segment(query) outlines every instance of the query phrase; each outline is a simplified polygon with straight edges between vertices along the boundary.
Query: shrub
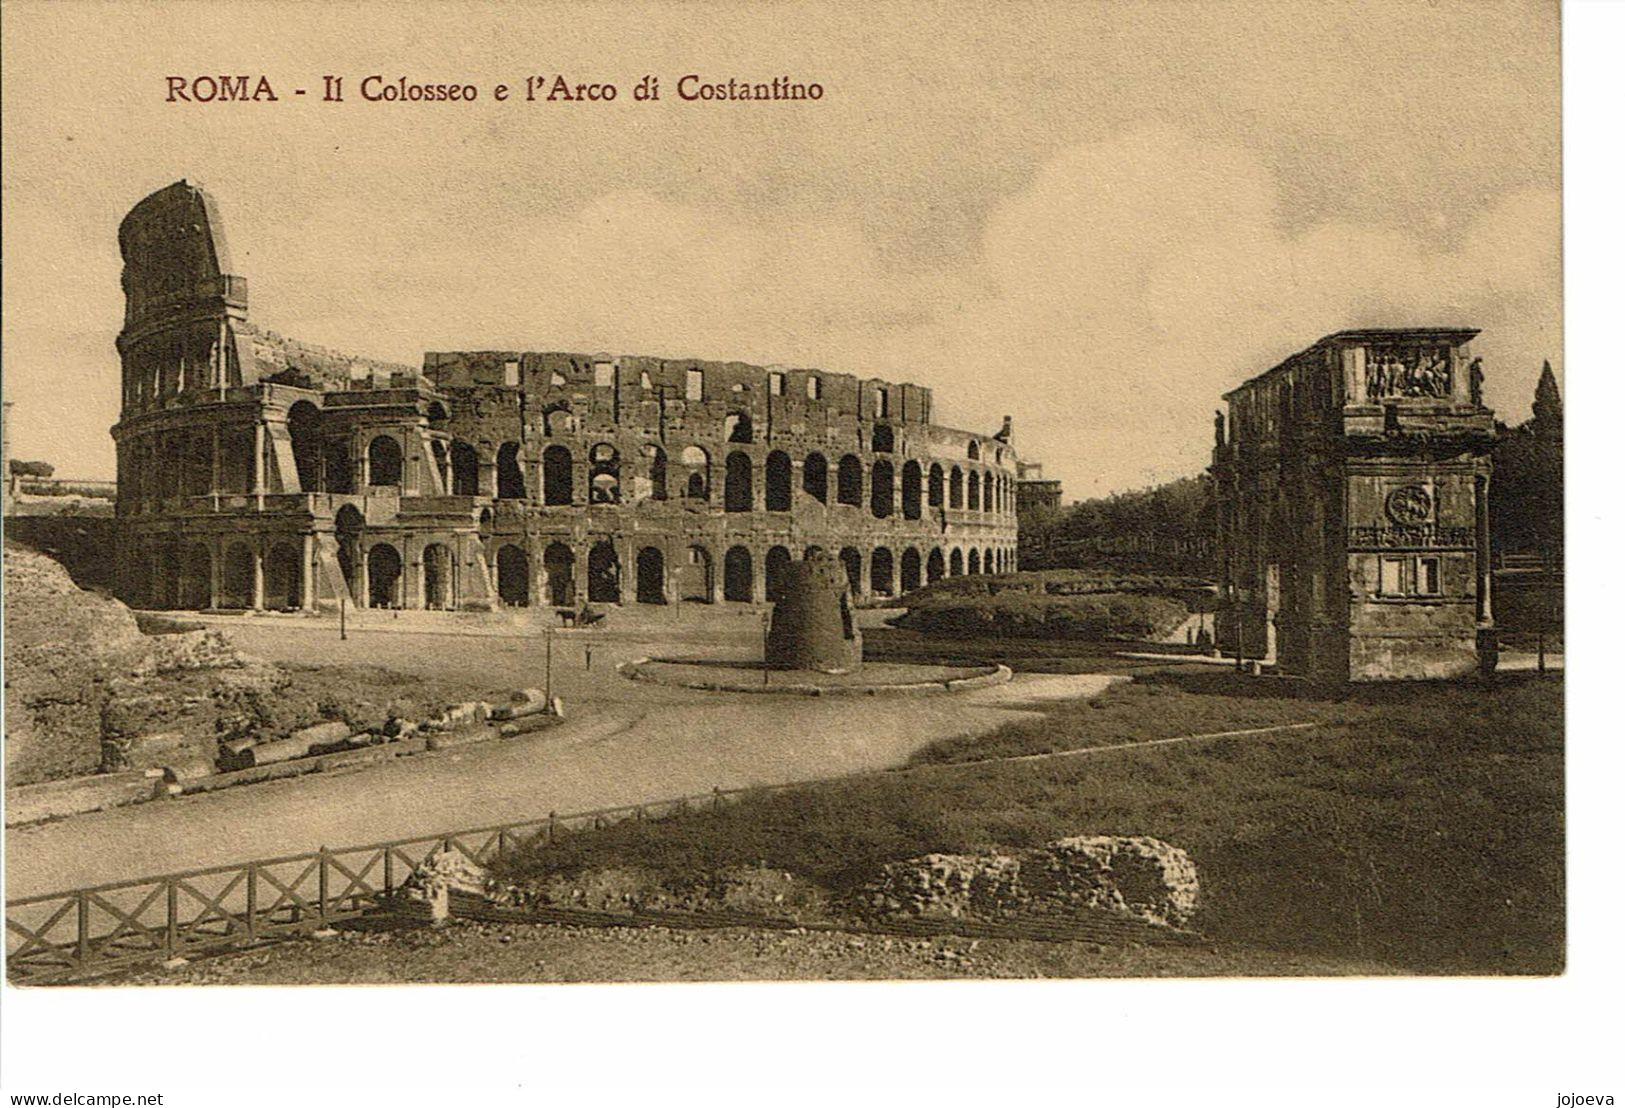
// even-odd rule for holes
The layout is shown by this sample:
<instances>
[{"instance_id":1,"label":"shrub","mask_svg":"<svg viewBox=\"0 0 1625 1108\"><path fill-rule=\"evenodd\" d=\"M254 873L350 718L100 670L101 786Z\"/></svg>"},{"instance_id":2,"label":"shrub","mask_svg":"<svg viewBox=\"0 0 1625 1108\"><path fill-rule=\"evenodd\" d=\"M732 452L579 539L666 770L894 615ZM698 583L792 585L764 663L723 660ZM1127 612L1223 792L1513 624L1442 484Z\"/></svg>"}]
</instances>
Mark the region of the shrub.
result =
<instances>
[{"instance_id":1,"label":"shrub","mask_svg":"<svg viewBox=\"0 0 1625 1108\"><path fill-rule=\"evenodd\" d=\"M1141 575L1089 569L1028 571L990 575L972 574L944 578L900 597L900 603L909 608L938 597L996 596L1014 593L1041 596L1076 596L1118 593L1178 596L1193 604L1212 593L1211 582L1200 578L1174 575Z\"/></svg>"},{"instance_id":2,"label":"shrub","mask_svg":"<svg viewBox=\"0 0 1625 1108\"><path fill-rule=\"evenodd\" d=\"M918 594L896 626L912 630L958 637L991 635L1009 637L1099 640L1109 638L1149 638L1172 631L1189 614L1186 605L1171 597L1120 593L1069 595L1050 595L1010 591L991 594L938 592L930 595Z\"/></svg>"}]
</instances>

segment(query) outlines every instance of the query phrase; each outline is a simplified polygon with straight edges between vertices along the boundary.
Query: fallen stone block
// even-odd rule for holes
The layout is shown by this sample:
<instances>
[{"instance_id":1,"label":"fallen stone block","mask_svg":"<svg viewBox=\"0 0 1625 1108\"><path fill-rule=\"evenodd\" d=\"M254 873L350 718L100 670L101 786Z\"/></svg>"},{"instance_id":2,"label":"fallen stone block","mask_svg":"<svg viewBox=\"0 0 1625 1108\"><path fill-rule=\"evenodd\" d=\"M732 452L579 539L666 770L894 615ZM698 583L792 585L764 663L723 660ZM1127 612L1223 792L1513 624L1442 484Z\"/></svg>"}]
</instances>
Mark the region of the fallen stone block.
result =
<instances>
[{"instance_id":1,"label":"fallen stone block","mask_svg":"<svg viewBox=\"0 0 1625 1108\"><path fill-rule=\"evenodd\" d=\"M487 726L471 726L452 731L436 732L428 736L427 750L442 750L487 740L495 737L497 733L495 729Z\"/></svg>"},{"instance_id":2,"label":"fallen stone block","mask_svg":"<svg viewBox=\"0 0 1625 1108\"><path fill-rule=\"evenodd\" d=\"M204 757L195 757L173 762L163 768L162 773L166 782L177 783L214 775L217 771L214 761Z\"/></svg>"},{"instance_id":3,"label":"fallen stone block","mask_svg":"<svg viewBox=\"0 0 1625 1108\"><path fill-rule=\"evenodd\" d=\"M472 701L458 704L447 709L444 719L450 728L475 726L484 722L489 717L490 705L482 701Z\"/></svg>"},{"instance_id":4,"label":"fallen stone block","mask_svg":"<svg viewBox=\"0 0 1625 1108\"><path fill-rule=\"evenodd\" d=\"M505 720L546 711L548 707L547 696L541 688L526 688L512 692L508 703L490 707L489 718L496 720Z\"/></svg>"},{"instance_id":5,"label":"fallen stone block","mask_svg":"<svg viewBox=\"0 0 1625 1108\"><path fill-rule=\"evenodd\" d=\"M245 757L255 766L299 758L314 754L330 753L347 748L351 735L350 725L341 721L332 721L295 731L284 739L255 744L245 752Z\"/></svg>"},{"instance_id":6,"label":"fallen stone block","mask_svg":"<svg viewBox=\"0 0 1625 1108\"><path fill-rule=\"evenodd\" d=\"M502 737L507 738L551 728L560 722L558 718L550 713L538 713L528 715L501 725L498 730Z\"/></svg>"},{"instance_id":7,"label":"fallen stone block","mask_svg":"<svg viewBox=\"0 0 1625 1108\"><path fill-rule=\"evenodd\" d=\"M215 791L223 788L291 777L317 771L316 759L296 759L251 767L180 782L181 791L187 794Z\"/></svg>"},{"instance_id":8,"label":"fallen stone block","mask_svg":"<svg viewBox=\"0 0 1625 1108\"><path fill-rule=\"evenodd\" d=\"M111 774L102 774L24 786L7 790L5 800L5 825L11 826L145 801L154 797L154 783L141 770Z\"/></svg>"},{"instance_id":9,"label":"fallen stone block","mask_svg":"<svg viewBox=\"0 0 1625 1108\"><path fill-rule=\"evenodd\" d=\"M320 756L316 760L318 772L331 772L343 769L357 768L393 759L399 753L396 749L386 746L362 748L345 752Z\"/></svg>"},{"instance_id":10,"label":"fallen stone block","mask_svg":"<svg viewBox=\"0 0 1625 1108\"><path fill-rule=\"evenodd\" d=\"M459 894L483 902L492 890L489 874L484 867L472 861L460 851L439 851L418 867L400 887L404 901L425 903L429 908L428 916L433 926L442 926L450 920L452 894Z\"/></svg>"},{"instance_id":11,"label":"fallen stone block","mask_svg":"<svg viewBox=\"0 0 1625 1108\"><path fill-rule=\"evenodd\" d=\"M353 730L347 722L340 720L326 722L297 730L291 733L285 741L304 742L310 749L317 746L346 742L351 736Z\"/></svg>"}]
</instances>

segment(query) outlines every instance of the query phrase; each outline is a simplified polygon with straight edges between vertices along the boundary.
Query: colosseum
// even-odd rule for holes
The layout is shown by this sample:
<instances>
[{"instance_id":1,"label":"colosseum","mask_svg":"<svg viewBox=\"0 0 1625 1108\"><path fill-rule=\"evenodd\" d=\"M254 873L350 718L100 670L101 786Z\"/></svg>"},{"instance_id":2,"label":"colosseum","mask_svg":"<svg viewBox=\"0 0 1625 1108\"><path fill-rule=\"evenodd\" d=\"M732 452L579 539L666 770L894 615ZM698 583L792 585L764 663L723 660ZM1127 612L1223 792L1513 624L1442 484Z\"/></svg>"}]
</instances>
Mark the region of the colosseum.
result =
<instances>
[{"instance_id":1,"label":"colosseum","mask_svg":"<svg viewBox=\"0 0 1625 1108\"><path fill-rule=\"evenodd\" d=\"M124 394L117 426L120 594L142 607L313 610L339 605L454 610L512 607L772 601L792 561L818 548L838 555L858 599L884 598L947 575L1015 569L1017 464L1008 416L997 434L976 434L935 425L930 389L818 370L628 355L500 351L425 353L421 369L353 357L287 339L249 323L246 280L234 272L217 206L209 194L182 179L140 201L119 227L127 314L118 341Z\"/></svg>"}]
</instances>

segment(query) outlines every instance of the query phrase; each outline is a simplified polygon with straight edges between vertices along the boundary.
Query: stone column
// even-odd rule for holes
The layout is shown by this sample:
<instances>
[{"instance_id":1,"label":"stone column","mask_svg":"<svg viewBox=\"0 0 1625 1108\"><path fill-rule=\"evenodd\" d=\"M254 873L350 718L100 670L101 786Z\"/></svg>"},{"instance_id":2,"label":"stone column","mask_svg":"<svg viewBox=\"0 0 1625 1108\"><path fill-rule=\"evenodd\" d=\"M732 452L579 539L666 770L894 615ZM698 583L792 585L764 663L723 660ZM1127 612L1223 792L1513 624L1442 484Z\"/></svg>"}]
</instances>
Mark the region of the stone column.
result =
<instances>
[{"instance_id":1,"label":"stone column","mask_svg":"<svg viewBox=\"0 0 1625 1108\"><path fill-rule=\"evenodd\" d=\"M530 607L541 607L547 604L547 577L542 556L545 547L539 546L533 535L526 535L524 545L528 564Z\"/></svg>"},{"instance_id":2,"label":"stone column","mask_svg":"<svg viewBox=\"0 0 1625 1108\"><path fill-rule=\"evenodd\" d=\"M264 421L256 417L254 429L253 488L256 501L256 510L264 510L265 479L264 450L265 443Z\"/></svg>"},{"instance_id":3,"label":"stone column","mask_svg":"<svg viewBox=\"0 0 1625 1108\"><path fill-rule=\"evenodd\" d=\"M357 586L355 590L356 595L354 599L357 607L363 609L370 607L370 592L369 571L367 553L363 544L360 540L355 540L356 554L354 561L354 574Z\"/></svg>"},{"instance_id":4,"label":"stone column","mask_svg":"<svg viewBox=\"0 0 1625 1108\"><path fill-rule=\"evenodd\" d=\"M1450 351L1448 363L1450 368L1450 398L1452 403L1465 406L1471 403L1470 365L1471 361L1470 350L1465 346Z\"/></svg>"},{"instance_id":5,"label":"stone column","mask_svg":"<svg viewBox=\"0 0 1625 1108\"><path fill-rule=\"evenodd\" d=\"M263 538L252 546L251 550L253 571L252 580L252 608L256 611L264 610L264 565Z\"/></svg>"},{"instance_id":6,"label":"stone column","mask_svg":"<svg viewBox=\"0 0 1625 1108\"><path fill-rule=\"evenodd\" d=\"M575 608L579 609L588 602L588 560L590 553L591 543L583 545L572 545L573 554L571 568Z\"/></svg>"},{"instance_id":7,"label":"stone column","mask_svg":"<svg viewBox=\"0 0 1625 1108\"><path fill-rule=\"evenodd\" d=\"M766 602L767 595L766 590L766 547L756 546L750 548L752 557L752 572L751 601L758 604Z\"/></svg>"},{"instance_id":8,"label":"stone column","mask_svg":"<svg viewBox=\"0 0 1625 1108\"><path fill-rule=\"evenodd\" d=\"M214 609L219 609L223 572L224 543L217 539L212 544L210 568L209 599L209 608Z\"/></svg>"},{"instance_id":9,"label":"stone column","mask_svg":"<svg viewBox=\"0 0 1625 1108\"><path fill-rule=\"evenodd\" d=\"M316 539L314 533L305 533L302 539L301 608L306 611L314 611L317 603L317 579L319 571L316 553Z\"/></svg>"},{"instance_id":10,"label":"stone column","mask_svg":"<svg viewBox=\"0 0 1625 1108\"><path fill-rule=\"evenodd\" d=\"M221 433L217 425L212 432L211 475L211 510L219 511L220 481Z\"/></svg>"},{"instance_id":11,"label":"stone column","mask_svg":"<svg viewBox=\"0 0 1625 1108\"><path fill-rule=\"evenodd\" d=\"M1476 617L1480 626L1488 626L1493 623L1492 600L1491 596L1493 573L1491 562L1488 489L1490 477L1486 475L1474 477L1474 500L1476 529L1475 542L1475 557L1478 582L1477 592Z\"/></svg>"},{"instance_id":12,"label":"stone column","mask_svg":"<svg viewBox=\"0 0 1625 1108\"><path fill-rule=\"evenodd\" d=\"M636 549L629 538L621 534L615 534L610 538L615 553L616 579L619 603L624 606L636 601Z\"/></svg>"},{"instance_id":13,"label":"stone column","mask_svg":"<svg viewBox=\"0 0 1625 1108\"><path fill-rule=\"evenodd\" d=\"M1366 394L1366 347L1356 345L1344 348L1342 352L1342 373L1345 405L1363 405L1369 403L1370 399Z\"/></svg>"},{"instance_id":14,"label":"stone column","mask_svg":"<svg viewBox=\"0 0 1625 1108\"><path fill-rule=\"evenodd\" d=\"M402 561L401 579L399 585L401 594L400 606L408 609L420 609L425 607L424 565L422 550L423 542L403 537L400 542Z\"/></svg>"}]
</instances>

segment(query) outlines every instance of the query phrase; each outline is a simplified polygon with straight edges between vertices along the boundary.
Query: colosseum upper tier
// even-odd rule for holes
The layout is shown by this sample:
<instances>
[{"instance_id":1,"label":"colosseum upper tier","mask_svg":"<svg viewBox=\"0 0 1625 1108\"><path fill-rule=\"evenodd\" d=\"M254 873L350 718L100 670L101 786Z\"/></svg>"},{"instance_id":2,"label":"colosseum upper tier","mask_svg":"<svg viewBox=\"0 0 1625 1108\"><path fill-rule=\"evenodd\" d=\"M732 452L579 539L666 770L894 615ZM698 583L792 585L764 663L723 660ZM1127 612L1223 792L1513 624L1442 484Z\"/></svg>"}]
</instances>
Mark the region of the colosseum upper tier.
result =
<instances>
[{"instance_id":1,"label":"colosseum upper tier","mask_svg":"<svg viewBox=\"0 0 1625 1108\"><path fill-rule=\"evenodd\" d=\"M338 604L451 610L518 606L773 600L790 562L819 547L838 555L859 598L887 597L942 576L1014 569L1016 460L1008 419L995 435L958 431L932 424L930 389L807 369L621 355L501 351L426 353L421 369L351 357L283 338L248 322L246 280L234 272L215 201L184 180L138 202L119 228L127 316L117 343L123 366L123 403L117 426L120 593L142 607L316 609Z\"/></svg>"}]
</instances>

